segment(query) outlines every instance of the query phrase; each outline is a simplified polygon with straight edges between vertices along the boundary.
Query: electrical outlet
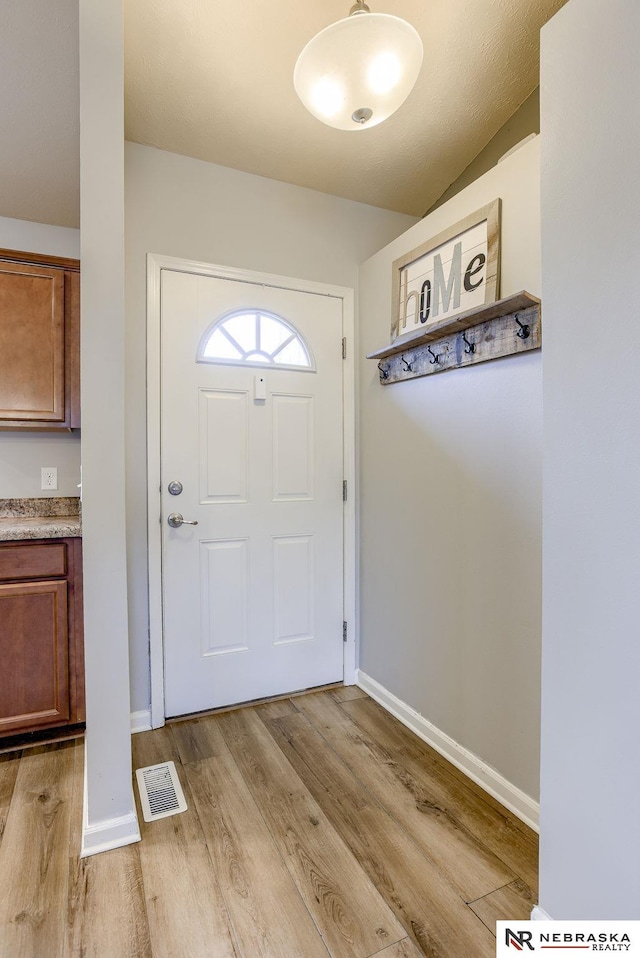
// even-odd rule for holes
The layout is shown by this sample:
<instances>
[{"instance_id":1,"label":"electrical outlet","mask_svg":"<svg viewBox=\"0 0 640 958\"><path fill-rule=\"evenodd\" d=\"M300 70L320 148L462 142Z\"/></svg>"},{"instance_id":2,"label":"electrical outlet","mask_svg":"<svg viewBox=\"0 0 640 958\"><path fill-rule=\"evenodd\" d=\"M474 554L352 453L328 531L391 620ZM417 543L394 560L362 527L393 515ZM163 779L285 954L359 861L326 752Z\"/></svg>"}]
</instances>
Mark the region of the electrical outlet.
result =
<instances>
[{"instance_id":1,"label":"electrical outlet","mask_svg":"<svg viewBox=\"0 0 640 958\"><path fill-rule=\"evenodd\" d=\"M58 488L57 467L41 467L41 490L57 490Z\"/></svg>"}]
</instances>

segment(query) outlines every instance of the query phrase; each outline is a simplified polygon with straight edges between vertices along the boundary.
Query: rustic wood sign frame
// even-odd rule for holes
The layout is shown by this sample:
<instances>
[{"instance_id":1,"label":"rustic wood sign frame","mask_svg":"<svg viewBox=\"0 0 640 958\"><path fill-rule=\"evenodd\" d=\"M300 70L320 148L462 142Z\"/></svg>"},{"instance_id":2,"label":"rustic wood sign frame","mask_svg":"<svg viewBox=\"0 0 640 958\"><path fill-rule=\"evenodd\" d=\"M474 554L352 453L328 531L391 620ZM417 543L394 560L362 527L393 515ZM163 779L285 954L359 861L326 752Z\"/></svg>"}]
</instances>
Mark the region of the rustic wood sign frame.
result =
<instances>
[{"instance_id":1,"label":"rustic wood sign frame","mask_svg":"<svg viewBox=\"0 0 640 958\"><path fill-rule=\"evenodd\" d=\"M496 199L426 242L395 260L392 265L392 315L391 338L392 344L409 342L416 337L420 337L432 327L469 311L496 302L499 296L501 199ZM420 260L430 271L429 254L434 254L432 278L418 279L418 288L409 290L409 267L421 268ZM463 262L463 249L465 237L473 244L484 223L486 223L486 241L483 236L480 244L466 250ZM414 302L414 321L411 329L406 330L409 302ZM447 276L441 259L452 251ZM440 311L441 299L444 310ZM449 307L453 298L454 307Z\"/></svg>"}]
</instances>

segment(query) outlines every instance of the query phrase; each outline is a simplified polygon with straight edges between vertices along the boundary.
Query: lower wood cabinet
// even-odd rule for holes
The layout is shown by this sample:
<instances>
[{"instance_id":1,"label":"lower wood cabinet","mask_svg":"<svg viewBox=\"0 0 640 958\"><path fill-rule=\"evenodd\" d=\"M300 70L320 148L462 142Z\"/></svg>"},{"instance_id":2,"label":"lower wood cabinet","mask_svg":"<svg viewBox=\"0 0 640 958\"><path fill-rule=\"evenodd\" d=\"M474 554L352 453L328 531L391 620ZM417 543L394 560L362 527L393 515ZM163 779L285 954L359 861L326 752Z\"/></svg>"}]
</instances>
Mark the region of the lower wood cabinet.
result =
<instances>
[{"instance_id":1,"label":"lower wood cabinet","mask_svg":"<svg viewBox=\"0 0 640 958\"><path fill-rule=\"evenodd\" d=\"M82 622L82 559L80 538L0 542L0 724L0 737L84 722L84 668Z\"/></svg>"}]
</instances>

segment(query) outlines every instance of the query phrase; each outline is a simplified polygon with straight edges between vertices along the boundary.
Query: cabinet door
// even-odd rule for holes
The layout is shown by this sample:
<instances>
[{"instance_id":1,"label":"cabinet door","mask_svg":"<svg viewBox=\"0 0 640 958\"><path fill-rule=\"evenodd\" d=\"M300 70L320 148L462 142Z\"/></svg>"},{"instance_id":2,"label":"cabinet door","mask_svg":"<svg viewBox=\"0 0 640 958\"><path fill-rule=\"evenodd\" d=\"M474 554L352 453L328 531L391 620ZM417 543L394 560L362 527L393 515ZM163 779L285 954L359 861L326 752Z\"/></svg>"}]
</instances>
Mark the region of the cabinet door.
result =
<instances>
[{"instance_id":1,"label":"cabinet door","mask_svg":"<svg viewBox=\"0 0 640 958\"><path fill-rule=\"evenodd\" d=\"M58 580L13 583L0 585L0 734L22 731L64 723L69 719L69 702L67 582Z\"/></svg>"},{"instance_id":2,"label":"cabinet door","mask_svg":"<svg viewBox=\"0 0 640 958\"><path fill-rule=\"evenodd\" d=\"M0 355L2 359L0 378L0 420L34 421L55 424L65 422L65 296L64 273L60 270L37 266L0 262Z\"/></svg>"}]
</instances>

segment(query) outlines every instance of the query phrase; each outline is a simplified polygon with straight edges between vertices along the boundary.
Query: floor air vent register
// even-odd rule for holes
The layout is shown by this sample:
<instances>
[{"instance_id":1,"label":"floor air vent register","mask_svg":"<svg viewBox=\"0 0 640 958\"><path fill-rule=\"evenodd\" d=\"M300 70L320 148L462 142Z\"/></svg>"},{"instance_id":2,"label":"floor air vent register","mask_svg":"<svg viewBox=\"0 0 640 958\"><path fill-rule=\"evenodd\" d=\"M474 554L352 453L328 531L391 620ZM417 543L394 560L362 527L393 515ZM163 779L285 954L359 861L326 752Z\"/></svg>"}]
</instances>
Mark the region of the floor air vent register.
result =
<instances>
[{"instance_id":1,"label":"floor air vent register","mask_svg":"<svg viewBox=\"0 0 640 958\"><path fill-rule=\"evenodd\" d=\"M186 811L187 806L173 760L136 770L136 775L144 821L150 822Z\"/></svg>"}]
</instances>

